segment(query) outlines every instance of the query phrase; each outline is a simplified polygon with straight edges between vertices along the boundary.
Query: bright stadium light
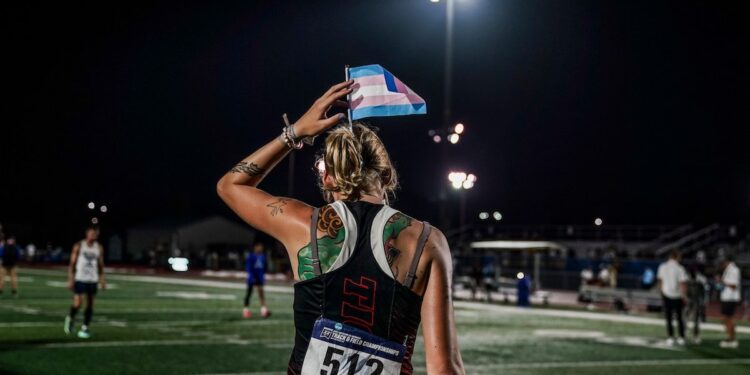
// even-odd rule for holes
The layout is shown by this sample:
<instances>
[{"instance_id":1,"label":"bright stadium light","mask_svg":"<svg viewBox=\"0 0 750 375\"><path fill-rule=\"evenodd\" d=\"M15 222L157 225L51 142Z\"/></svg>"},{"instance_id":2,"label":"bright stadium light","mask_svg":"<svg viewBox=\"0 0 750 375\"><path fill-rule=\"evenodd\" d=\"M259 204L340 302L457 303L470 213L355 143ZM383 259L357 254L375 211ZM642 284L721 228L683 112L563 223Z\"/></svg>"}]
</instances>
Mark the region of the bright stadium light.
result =
<instances>
[{"instance_id":1,"label":"bright stadium light","mask_svg":"<svg viewBox=\"0 0 750 375\"><path fill-rule=\"evenodd\" d=\"M518 280L524 279L525 276L523 272L518 272L516 276Z\"/></svg>"},{"instance_id":2,"label":"bright stadium light","mask_svg":"<svg viewBox=\"0 0 750 375\"><path fill-rule=\"evenodd\" d=\"M321 176L325 173L326 168L325 167L325 163L323 159L321 159L317 161L316 165L316 169Z\"/></svg>"},{"instance_id":3,"label":"bright stadium light","mask_svg":"<svg viewBox=\"0 0 750 375\"><path fill-rule=\"evenodd\" d=\"M472 174L468 174L465 172L449 172L448 179L451 183L454 189L469 189L473 188L477 180L476 175Z\"/></svg>"},{"instance_id":4,"label":"bright stadium light","mask_svg":"<svg viewBox=\"0 0 750 375\"><path fill-rule=\"evenodd\" d=\"M459 142L460 137L458 134L454 133L453 133L448 136L448 140L451 144L455 144Z\"/></svg>"},{"instance_id":5,"label":"bright stadium light","mask_svg":"<svg viewBox=\"0 0 750 375\"><path fill-rule=\"evenodd\" d=\"M481 220L485 220L489 218L489 213L487 212L480 212L479 217Z\"/></svg>"},{"instance_id":6,"label":"bright stadium light","mask_svg":"<svg viewBox=\"0 0 750 375\"><path fill-rule=\"evenodd\" d=\"M594 220L594 224L597 226L601 226L603 224L603 220L601 218L597 218Z\"/></svg>"},{"instance_id":7,"label":"bright stadium light","mask_svg":"<svg viewBox=\"0 0 750 375\"><path fill-rule=\"evenodd\" d=\"M93 217L91 220L91 223L95 225L99 223L99 219L97 217Z\"/></svg>"},{"instance_id":8,"label":"bright stadium light","mask_svg":"<svg viewBox=\"0 0 750 375\"><path fill-rule=\"evenodd\" d=\"M454 130L455 133L460 135L461 134L464 132L465 128L465 126L461 123L459 123L455 125Z\"/></svg>"},{"instance_id":9,"label":"bright stadium light","mask_svg":"<svg viewBox=\"0 0 750 375\"><path fill-rule=\"evenodd\" d=\"M106 205L102 205L100 208L100 210L102 213L106 213L108 211L108 207Z\"/></svg>"},{"instance_id":10,"label":"bright stadium light","mask_svg":"<svg viewBox=\"0 0 750 375\"><path fill-rule=\"evenodd\" d=\"M500 221L502 218L502 214L500 212L496 211L494 211L492 215L493 217L496 221Z\"/></svg>"},{"instance_id":11,"label":"bright stadium light","mask_svg":"<svg viewBox=\"0 0 750 375\"><path fill-rule=\"evenodd\" d=\"M93 202L89 202L87 206L88 208L93 210L94 208L95 210L95 203Z\"/></svg>"},{"instance_id":12,"label":"bright stadium light","mask_svg":"<svg viewBox=\"0 0 750 375\"><path fill-rule=\"evenodd\" d=\"M435 134L432 139L433 139L434 144L435 143L440 143L442 141L442 137L439 135Z\"/></svg>"},{"instance_id":13,"label":"bright stadium light","mask_svg":"<svg viewBox=\"0 0 750 375\"><path fill-rule=\"evenodd\" d=\"M429 1L433 3L437 3L441 0L431 0Z\"/></svg>"}]
</instances>

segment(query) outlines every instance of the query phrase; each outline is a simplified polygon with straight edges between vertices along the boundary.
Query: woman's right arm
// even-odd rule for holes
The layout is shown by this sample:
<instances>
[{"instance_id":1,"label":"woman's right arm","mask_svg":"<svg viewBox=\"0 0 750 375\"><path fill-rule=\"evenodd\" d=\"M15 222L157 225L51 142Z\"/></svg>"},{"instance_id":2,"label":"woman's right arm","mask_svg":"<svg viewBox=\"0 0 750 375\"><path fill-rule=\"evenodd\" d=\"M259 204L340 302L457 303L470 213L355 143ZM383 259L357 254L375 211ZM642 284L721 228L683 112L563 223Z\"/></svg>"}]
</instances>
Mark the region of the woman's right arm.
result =
<instances>
[{"instance_id":1,"label":"woman's right arm","mask_svg":"<svg viewBox=\"0 0 750 375\"><path fill-rule=\"evenodd\" d=\"M443 234L438 231L434 231L431 237L426 250L431 256L427 285L425 290L421 312L427 374L466 374L459 348L453 310L451 291L452 270L453 266L449 247Z\"/></svg>"},{"instance_id":2,"label":"woman's right arm","mask_svg":"<svg viewBox=\"0 0 750 375\"><path fill-rule=\"evenodd\" d=\"M288 249L296 243L300 233L304 233L308 230L312 208L306 204L290 198L278 197L262 190L257 187L263 179L291 150L279 139L274 139L242 160L223 176L217 184L217 191L222 200L240 217L251 226L272 236L284 244ZM316 136L339 122L341 117L326 118L326 111L341 98L351 92L350 88L351 80L333 86L321 97L313 105L293 126L296 133L299 137Z\"/></svg>"}]
</instances>

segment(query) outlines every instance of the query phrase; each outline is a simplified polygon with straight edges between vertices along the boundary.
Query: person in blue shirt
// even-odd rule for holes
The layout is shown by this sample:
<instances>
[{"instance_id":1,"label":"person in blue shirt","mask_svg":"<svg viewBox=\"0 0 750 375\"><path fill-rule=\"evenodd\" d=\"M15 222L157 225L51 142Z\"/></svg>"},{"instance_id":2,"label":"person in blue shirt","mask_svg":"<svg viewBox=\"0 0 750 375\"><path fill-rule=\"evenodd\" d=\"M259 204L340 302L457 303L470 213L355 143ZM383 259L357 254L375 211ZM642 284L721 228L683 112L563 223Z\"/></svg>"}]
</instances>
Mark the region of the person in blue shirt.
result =
<instances>
[{"instance_id":1,"label":"person in blue shirt","mask_svg":"<svg viewBox=\"0 0 750 375\"><path fill-rule=\"evenodd\" d=\"M2 265L0 268L0 294L2 294L4 290L5 278L7 274L10 278L12 291L11 292L13 297L17 296L18 283L17 280L17 269L16 264L20 258L20 250L16 244L14 236L9 236L7 240L4 243L0 237L0 262Z\"/></svg>"},{"instance_id":2,"label":"person in blue shirt","mask_svg":"<svg viewBox=\"0 0 750 375\"><path fill-rule=\"evenodd\" d=\"M252 292L254 286L257 290L261 305L260 315L264 318L270 317L270 311L267 307L263 288L265 281L265 271L267 267L267 262L263 244L261 243L256 243L253 248L253 252L248 255L245 263L247 274L247 286L244 300L243 317L249 318L253 315L249 308L249 304Z\"/></svg>"}]
</instances>

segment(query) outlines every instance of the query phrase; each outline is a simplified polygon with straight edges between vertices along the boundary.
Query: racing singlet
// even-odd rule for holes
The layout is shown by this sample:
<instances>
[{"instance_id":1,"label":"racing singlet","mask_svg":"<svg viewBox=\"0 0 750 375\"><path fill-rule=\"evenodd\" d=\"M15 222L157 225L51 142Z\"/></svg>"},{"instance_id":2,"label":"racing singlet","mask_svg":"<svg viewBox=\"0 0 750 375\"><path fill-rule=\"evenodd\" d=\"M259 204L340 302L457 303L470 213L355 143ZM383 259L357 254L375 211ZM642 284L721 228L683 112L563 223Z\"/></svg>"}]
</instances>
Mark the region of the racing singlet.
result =
<instances>
[{"instance_id":1,"label":"racing singlet","mask_svg":"<svg viewBox=\"0 0 750 375\"><path fill-rule=\"evenodd\" d=\"M98 264L98 259L101 254L100 245L96 241L91 244L93 245L88 245L86 241L82 240L79 245L78 257L76 262L75 275L75 281L80 282L93 283L97 283L99 279Z\"/></svg>"},{"instance_id":2,"label":"racing singlet","mask_svg":"<svg viewBox=\"0 0 750 375\"><path fill-rule=\"evenodd\" d=\"M288 366L287 374L343 375L358 374L412 374L413 368L411 362L417 331L421 319L420 312L423 297L411 291L415 278L417 265L431 228L425 222L404 285L396 281L387 262L383 244L383 231L388 220L398 212L390 207L363 202L337 202L331 204L345 225L346 238L337 259L325 273L321 271L317 246L317 225L319 209L314 210L311 226L311 248L314 278L298 282L294 285L295 344Z\"/></svg>"}]
</instances>

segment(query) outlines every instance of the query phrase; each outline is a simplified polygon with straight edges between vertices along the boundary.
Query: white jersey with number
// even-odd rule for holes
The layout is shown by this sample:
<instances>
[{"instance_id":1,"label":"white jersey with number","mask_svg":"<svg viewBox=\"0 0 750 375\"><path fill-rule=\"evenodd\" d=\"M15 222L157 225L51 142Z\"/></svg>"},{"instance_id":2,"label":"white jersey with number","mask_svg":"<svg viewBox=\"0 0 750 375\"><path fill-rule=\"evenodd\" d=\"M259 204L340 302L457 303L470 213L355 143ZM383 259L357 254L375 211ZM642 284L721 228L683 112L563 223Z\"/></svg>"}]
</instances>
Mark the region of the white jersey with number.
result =
<instances>
[{"instance_id":1,"label":"white jersey with number","mask_svg":"<svg viewBox=\"0 0 750 375\"><path fill-rule=\"evenodd\" d=\"M98 242L94 242L90 245L84 240L80 242L79 247L78 255L75 267L75 281L91 283L97 283L99 279L98 264L98 260L101 255L101 247Z\"/></svg>"}]
</instances>

